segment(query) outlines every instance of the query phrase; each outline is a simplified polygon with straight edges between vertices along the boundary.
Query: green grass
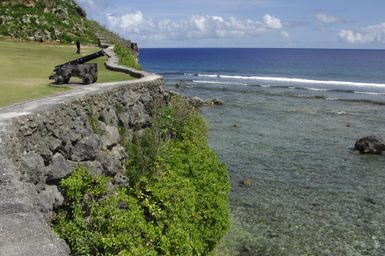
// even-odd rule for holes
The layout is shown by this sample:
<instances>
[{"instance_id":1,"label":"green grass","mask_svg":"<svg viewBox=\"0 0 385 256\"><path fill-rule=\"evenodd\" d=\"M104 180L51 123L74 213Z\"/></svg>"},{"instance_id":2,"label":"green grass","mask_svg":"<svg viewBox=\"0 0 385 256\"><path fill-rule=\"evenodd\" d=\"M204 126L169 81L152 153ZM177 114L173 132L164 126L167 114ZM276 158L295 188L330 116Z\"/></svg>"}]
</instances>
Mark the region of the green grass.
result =
<instances>
[{"instance_id":1,"label":"green grass","mask_svg":"<svg viewBox=\"0 0 385 256\"><path fill-rule=\"evenodd\" d=\"M46 96L60 93L67 90L66 88L55 88L48 85L52 82L48 78L56 65L61 64L79 57L79 55L75 54L76 46L49 44L44 44L29 42L7 41L0 41L0 58L2 63L0 71L0 107ZM99 77L98 82L111 82L132 79L129 75L108 70L104 67L104 63L107 57L102 57L93 62L98 63ZM100 50L98 47L82 46L82 55L86 55Z\"/></svg>"}]
</instances>

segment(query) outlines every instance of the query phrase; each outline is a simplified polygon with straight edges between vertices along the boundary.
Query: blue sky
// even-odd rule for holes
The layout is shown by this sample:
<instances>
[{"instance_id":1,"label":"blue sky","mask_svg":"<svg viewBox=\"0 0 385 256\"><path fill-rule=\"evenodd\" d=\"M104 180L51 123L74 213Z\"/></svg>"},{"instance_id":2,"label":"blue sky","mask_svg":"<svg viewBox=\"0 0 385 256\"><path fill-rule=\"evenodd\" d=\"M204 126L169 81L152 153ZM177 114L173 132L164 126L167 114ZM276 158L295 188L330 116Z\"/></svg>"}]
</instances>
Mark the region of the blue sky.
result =
<instances>
[{"instance_id":1,"label":"blue sky","mask_svg":"<svg viewBox=\"0 0 385 256\"><path fill-rule=\"evenodd\" d=\"M284 47L307 48L356 48L385 49L385 0L243 0L239 1L231 0L138 0L134 1L120 0L76 0L87 12L89 17L98 21L105 26L124 37L139 43L140 47Z\"/></svg>"}]
</instances>

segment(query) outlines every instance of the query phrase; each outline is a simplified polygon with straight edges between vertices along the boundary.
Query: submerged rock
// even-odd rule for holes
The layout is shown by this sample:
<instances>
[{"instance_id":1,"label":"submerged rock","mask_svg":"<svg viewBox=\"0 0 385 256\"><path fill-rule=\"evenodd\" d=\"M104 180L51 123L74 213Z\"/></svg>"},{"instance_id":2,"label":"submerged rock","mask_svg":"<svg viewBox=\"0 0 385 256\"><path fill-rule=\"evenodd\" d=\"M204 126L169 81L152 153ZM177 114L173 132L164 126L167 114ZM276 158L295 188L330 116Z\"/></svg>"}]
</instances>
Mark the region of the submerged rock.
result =
<instances>
[{"instance_id":1,"label":"submerged rock","mask_svg":"<svg viewBox=\"0 0 385 256\"><path fill-rule=\"evenodd\" d=\"M377 136L367 136L357 140L355 143L355 150L358 150L360 153L365 154L381 154L384 150L385 152L385 141Z\"/></svg>"},{"instance_id":2,"label":"submerged rock","mask_svg":"<svg viewBox=\"0 0 385 256\"><path fill-rule=\"evenodd\" d=\"M181 80L179 81L175 84L176 88L185 88L187 86L187 82L185 80Z\"/></svg>"},{"instance_id":3,"label":"submerged rock","mask_svg":"<svg viewBox=\"0 0 385 256\"><path fill-rule=\"evenodd\" d=\"M224 101L216 98L217 99L214 99L211 101L213 105L223 105L224 103Z\"/></svg>"},{"instance_id":4,"label":"submerged rock","mask_svg":"<svg viewBox=\"0 0 385 256\"><path fill-rule=\"evenodd\" d=\"M250 178L246 178L244 179L239 182L240 186L245 187L251 187L253 185L254 181L254 180Z\"/></svg>"},{"instance_id":5,"label":"submerged rock","mask_svg":"<svg viewBox=\"0 0 385 256\"><path fill-rule=\"evenodd\" d=\"M189 98L188 99L189 104L197 108L201 107L205 105L205 101L200 98L196 96Z\"/></svg>"},{"instance_id":6,"label":"submerged rock","mask_svg":"<svg viewBox=\"0 0 385 256\"><path fill-rule=\"evenodd\" d=\"M196 96L192 97L185 97L185 98L189 103L191 105L197 108L199 108L205 106L214 106L223 105L224 103L224 101L219 99L205 100L202 99Z\"/></svg>"}]
</instances>

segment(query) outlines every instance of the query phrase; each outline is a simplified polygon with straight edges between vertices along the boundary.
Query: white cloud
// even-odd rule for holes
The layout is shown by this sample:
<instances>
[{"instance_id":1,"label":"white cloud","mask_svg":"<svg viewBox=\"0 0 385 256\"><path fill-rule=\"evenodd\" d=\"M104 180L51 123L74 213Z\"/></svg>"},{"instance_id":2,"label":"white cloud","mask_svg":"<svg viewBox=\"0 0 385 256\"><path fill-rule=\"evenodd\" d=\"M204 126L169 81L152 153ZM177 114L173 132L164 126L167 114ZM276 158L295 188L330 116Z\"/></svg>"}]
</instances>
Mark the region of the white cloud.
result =
<instances>
[{"instance_id":1,"label":"white cloud","mask_svg":"<svg viewBox=\"0 0 385 256\"><path fill-rule=\"evenodd\" d=\"M281 36L287 39L289 39L290 38L290 34L286 31L281 31Z\"/></svg>"},{"instance_id":2,"label":"white cloud","mask_svg":"<svg viewBox=\"0 0 385 256\"><path fill-rule=\"evenodd\" d=\"M267 13L264 17L263 15L263 21L266 26L271 29L281 29L283 27L280 19L277 18L268 14Z\"/></svg>"},{"instance_id":3,"label":"white cloud","mask_svg":"<svg viewBox=\"0 0 385 256\"><path fill-rule=\"evenodd\" d=\"M323 25L327 25L335 23L337 23L341 22L341 19L338 17L337 17L323 13L318 13L316 16L317 22Z\"/></svg>"},{"instance_id":4,"label":"white cloud","mask_svg":"<svg viewBox=\"0 0 385 256\"><path fill-rule=\"evenodd\" d=\"M345 41L352 44L361 43L385 43L385 22L375 25L369 26L361 29L357 31L349 30L341 30L339 33L340 38Z\"/></svg>"},{"instance_id":5,"label":"white cloud","mask_svg":"<svg viewBox=\"0 0 385 256\"><path fill-rule=\"evenodd\" d=\"M92 0L77 0L78 3L82 4L95 5L95 2Z\"/></svg>"},{"instance_id":6,"label":"white cloud","mask_svg":"<svg viewBox=\"0 0 385 256\"><path fill-rule=\"evenodd\" d=\"M107 15L107 27L112 30L124 36L137 40L144 40L142 41L169 39L173 40L184 39L201 39L224 38L255 36L271 31L281 31L284 27L280 19L268 14L262 17L262 21L256 21L248 19L239 19L234 17L226 18L220 16L198 15L194 15L187 19L176 21L167 19L158 21L146 18L142 12L138 11L120 16ZM284 32L282 35L288 37L287 32Z\"/></svg>"},{"instance_id":7,"label":"white cloud","mask_svg":"<svg viewBox=\"0 0 385 256\"><path fill-rule=\"evenodd\" d=\"M106 11L107 9L112 10L110 9L114 10L115 9L115 5L112 1L102 0L76 0L74 1L87 11L87 14L91 15L96 13L100 13L102 11Z\"/></svg>"}]
</instances>

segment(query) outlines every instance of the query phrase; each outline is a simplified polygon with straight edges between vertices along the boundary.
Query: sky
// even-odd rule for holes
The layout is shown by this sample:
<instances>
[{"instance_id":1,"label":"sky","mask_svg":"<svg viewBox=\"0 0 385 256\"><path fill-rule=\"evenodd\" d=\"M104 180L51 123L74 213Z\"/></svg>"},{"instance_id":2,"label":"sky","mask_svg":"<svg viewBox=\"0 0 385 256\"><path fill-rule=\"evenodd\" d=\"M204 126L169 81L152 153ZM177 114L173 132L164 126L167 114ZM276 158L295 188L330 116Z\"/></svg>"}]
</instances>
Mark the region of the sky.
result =
<instances>
[{"instance_id":1,"label":"sky","mask_svg":"<svg viewBox=\"0 0 385 256\"><path fill-rule=\"evenodd\" d=\"M125 38L138 43L141 48L186 47L248 47L281 48L342 48L385 49L385 0L237 0L92 0L76 0L86 11L89 18L96 20L101 24Z\"/></svg>"}]
</instances>

